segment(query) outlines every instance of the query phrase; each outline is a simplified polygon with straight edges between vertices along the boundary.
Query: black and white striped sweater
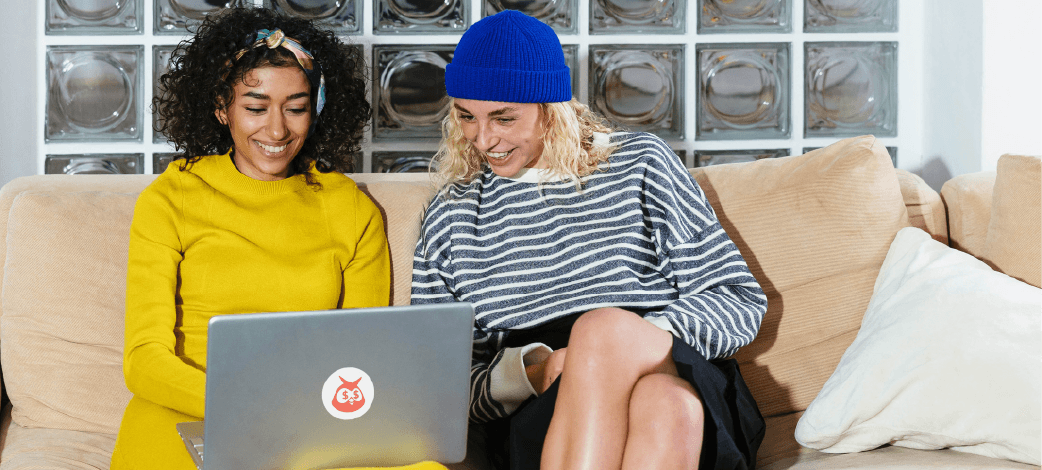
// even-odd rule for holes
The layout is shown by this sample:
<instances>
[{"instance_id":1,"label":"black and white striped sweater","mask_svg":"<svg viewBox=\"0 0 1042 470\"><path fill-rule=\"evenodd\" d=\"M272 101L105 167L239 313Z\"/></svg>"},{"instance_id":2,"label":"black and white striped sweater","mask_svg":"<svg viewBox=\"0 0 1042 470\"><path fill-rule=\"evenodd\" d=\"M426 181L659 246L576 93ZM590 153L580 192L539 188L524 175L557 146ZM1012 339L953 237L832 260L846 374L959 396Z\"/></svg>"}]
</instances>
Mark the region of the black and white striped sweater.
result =
<instances>
[{"instance_id":1,"label":"black and white striped sweater","mask_svg":"<svg viewBox=\"0 0 1042 470\"><path fill-rule=\"evenodd\" d=\"M471 419L480 422L506 416L534 392L524 375L525 360L540 360L550 351L539 343L521 348L503 348L504 340L514 330L528 329L569 315L609 306L643 311L648 321L673 333L710 359L728 356L754 339L767 306L765 295L692 177L666 144L654 135L643 133L618 133L608 136L618 147L602 170L585 178L580 192L571 181L539 182L536 170L515 178L499 177L488 169L469 183L448 185L426 211L414 259L412 304L470 301L475 306L474 354L471 375ZM542 354L525 356L538 348L546 349Z\"/></svg>"}]
</instances>

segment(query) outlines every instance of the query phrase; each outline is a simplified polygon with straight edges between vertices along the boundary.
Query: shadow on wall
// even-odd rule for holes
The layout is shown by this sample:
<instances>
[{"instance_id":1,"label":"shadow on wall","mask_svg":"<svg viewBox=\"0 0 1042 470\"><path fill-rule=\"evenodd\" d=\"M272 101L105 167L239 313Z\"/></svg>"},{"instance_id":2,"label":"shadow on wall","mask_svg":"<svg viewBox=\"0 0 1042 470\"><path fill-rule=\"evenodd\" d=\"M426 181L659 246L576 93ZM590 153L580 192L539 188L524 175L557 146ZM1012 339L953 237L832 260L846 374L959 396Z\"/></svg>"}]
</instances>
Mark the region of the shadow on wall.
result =
<instances>
[{"instance_id":1,"label":"shadow on wall","mask_svg":"<svg viewBox=\"0 0 1042 470\"><path fill-rule=\"evenodd\" d=\"M925 163L921 170L920 175L927 184L934 190L939 192L943 184L953 176L940 155L927 158Z\"/></svg>"}]
</instances>

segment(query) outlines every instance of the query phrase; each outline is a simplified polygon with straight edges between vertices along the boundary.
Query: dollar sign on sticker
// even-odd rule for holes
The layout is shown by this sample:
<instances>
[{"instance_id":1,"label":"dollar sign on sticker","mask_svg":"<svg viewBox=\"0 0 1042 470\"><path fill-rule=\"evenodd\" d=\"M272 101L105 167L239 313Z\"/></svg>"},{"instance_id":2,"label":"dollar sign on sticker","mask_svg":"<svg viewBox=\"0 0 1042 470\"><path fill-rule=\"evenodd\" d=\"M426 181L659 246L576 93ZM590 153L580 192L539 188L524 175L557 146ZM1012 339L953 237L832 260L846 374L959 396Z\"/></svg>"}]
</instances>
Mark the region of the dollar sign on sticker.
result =
<instances>
[{"instance_id":1,"label":"dollar sign on sticker","mask_svg":"<svg viewBox=\"0 0 1042 470\"><path fill-rule=\"evenodd\" d=\"M352 412L358 410L365 402L364 396L358 386L361 379L352 382L348 382L341 377L342 384L336 391L336 395L332 404L334 408L342 412Z\"/></svg>"}]
</instances>

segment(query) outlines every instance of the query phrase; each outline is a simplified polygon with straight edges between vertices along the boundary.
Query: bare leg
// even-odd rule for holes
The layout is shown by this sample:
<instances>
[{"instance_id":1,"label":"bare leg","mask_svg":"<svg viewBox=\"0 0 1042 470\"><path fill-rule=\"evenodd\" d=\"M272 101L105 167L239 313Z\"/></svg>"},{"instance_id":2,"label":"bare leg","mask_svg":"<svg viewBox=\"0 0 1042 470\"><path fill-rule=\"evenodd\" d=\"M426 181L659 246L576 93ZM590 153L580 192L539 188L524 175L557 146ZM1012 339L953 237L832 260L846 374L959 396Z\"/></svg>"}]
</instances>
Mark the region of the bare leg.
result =
<instances>
[{"instance_id":1,"label":"bare leg","mask_svg":"<svg viewBox=\"0 0 1042 470\"><path fill-rule=\"evenodd\" d=\"M681 378L665 374L650 374L637 381L630 399L629 418L629 431L623 458L623 469L693 470L698 468L704 427L704 415L701 401L692 386Z\"/></svg>"},{"instance_id":2,"label":"bare leg","mask_svg":"<svg viewBox=\"0 0 1042 470\"><path fill-rule=\"evenodd\" d=\"M621 469L629 429L630 397L638 380L647 375L659 373L676 376L677 372L671 357L672 336L630 312L615 308L603 308L584 313L573 326L553 416L544 445L541 466L544 470Z\"/></svg>"}]
</instances>

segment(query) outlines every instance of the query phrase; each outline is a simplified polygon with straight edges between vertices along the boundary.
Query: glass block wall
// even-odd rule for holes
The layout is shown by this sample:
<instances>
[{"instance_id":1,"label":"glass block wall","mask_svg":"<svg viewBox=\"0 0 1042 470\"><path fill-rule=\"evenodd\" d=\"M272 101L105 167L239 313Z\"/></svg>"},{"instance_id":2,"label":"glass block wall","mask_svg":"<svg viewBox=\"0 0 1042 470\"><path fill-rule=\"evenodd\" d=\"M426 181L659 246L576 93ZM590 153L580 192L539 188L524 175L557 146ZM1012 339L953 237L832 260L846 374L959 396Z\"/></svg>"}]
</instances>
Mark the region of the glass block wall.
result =
<instances>
[{"instance_id":1,"label":"glass block wall","mask_svg":"<svg viewBox=\"0 0 1042 470\"><path fill-rule=\"evenodd\" d=\"M690 167L796 155L849 136L874 134L884 142L899 167L908 150L919 151L904 124L922 105L900 93L899 84L910 81L901 58L909 40L900 30L922 25L901 23L898 0L65 0L48 0L41 14L40 67L48 83L39 100L42 107L40 173L153 173L162 171L173 149L152 128L154 119L148 109L156 78L164 71L171 50L206 14L234 5L265 7L316 20L365 51L372 77L370 99L375 109L364 151L356 157L356 171L393 172L427 171L426 161L437 149L440 119L449 111L443 83L445 65L451 61L454 44L472 22L503 9L518 9L540 19L558 31L571 70L574 94L621 128L652 132L667 140Z\"/></svg>"}]
</instances>

